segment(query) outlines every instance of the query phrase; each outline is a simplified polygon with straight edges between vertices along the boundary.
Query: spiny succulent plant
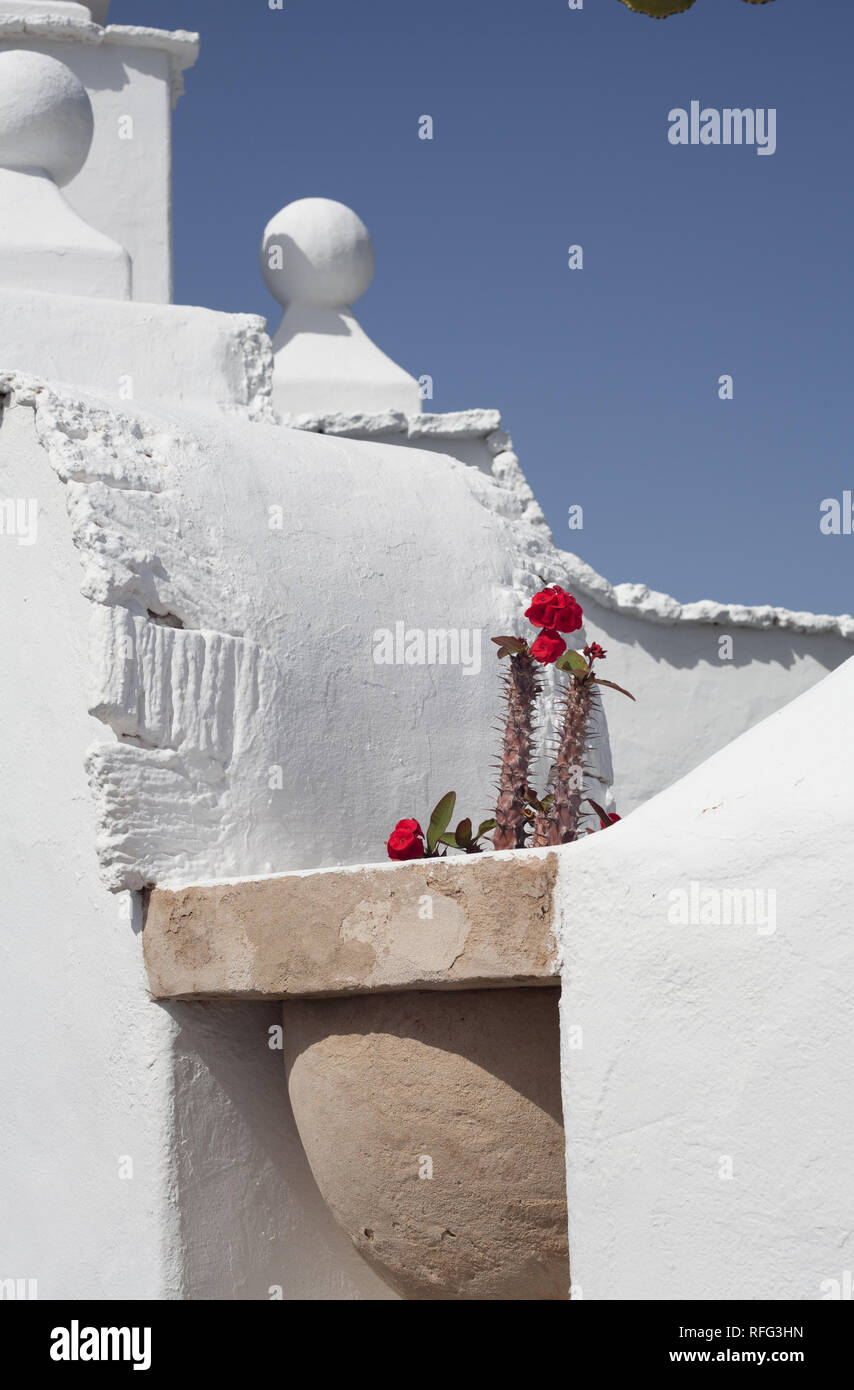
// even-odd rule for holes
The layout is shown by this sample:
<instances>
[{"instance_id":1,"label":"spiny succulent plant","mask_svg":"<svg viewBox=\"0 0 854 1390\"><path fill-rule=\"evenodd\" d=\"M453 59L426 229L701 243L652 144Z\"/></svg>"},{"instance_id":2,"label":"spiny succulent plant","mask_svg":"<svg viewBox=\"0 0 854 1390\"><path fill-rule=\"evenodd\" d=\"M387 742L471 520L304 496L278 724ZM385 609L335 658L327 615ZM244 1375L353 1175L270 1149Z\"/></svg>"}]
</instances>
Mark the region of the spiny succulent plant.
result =
<instances>
[{"instance_id":1,"label":"spiny succulent plant","mask_svg":"<svg viewBox=\"0 0 854 1390\"><path fill-rule=\"evenodd\" d=\"M523 641L511 637L497 640L500 644L499 656L510 655L510 663L505 678L506 717L504 731L493 839L493 847L497 850L524 847L529 820L527 801L529 770L533 752L534 730L533 713L540 686L536 666Z\"/></svg>"},{"instance_id":2,"label":"spiny succulent plant","mask_svg":"<svg viewBox=\"0 0 854 1390\"><path fill-rule=\"evenodd\" d=\"M524 615L539 632L531 644L517 635L493 637L499 660L511 658L504 675L506 705L495 816L480 823L476 832L469 817L461 820L453 831L449 829L456 802L455 792L448 792L432 811L426 835L415 818L399 820L387 842L387 852L392 861L444 857L448 847L467 854L482 853L481 842L493 830L492 849L522 849L533 830L533 847L564 844L578 838L585 774L589 773L585 757L596 687L607 686L633 698L624 688L600 676L595 663L608 655L596 641L584 646L583 652L568 649L563 635L581 630L584 615L575 597L557 585L549 585L534 595ZM567 675L555 763L551 771L549 794L540 800L528 781L534 753L534 712L541 689L539 668L550 665ZM620 818L589 800L605 829Z\"/></svg>"},{"instance_id":3,"label":"spiny succulent plant","mask_svg":"<svg viewBox=\"0 0 854 1390\"><path fill-rule=\"evenodd\" d=\"M536 847L569 843L578 837L578 825L583 797L582 782L579 771L585 764L586 746L594 695L593 681L572 676L566 689L555 760L551 776L551 795L545 809L538 814L535 821L532 845Z\"/></svg>"},{"instance_id":4,"label":"spiny succulent plant","mask_svg":"<svg viewBox=\"0 0 854 1390\"><path fill-rule=\"evenodd\" d=\"M621 0L621 2L634 12L644 14L650 17L662 18L685 12L694 5L695 0ZM769 3L771 0L744 0L750 4L760 4Z\"/></svg>"},{"instance_id":5,"label":"spiny succulent plant","mask_svg":"<svg viewBox=\"0 0 854 1390\"><path fill-rule=\"evenodd\" d=\"M596 692L594 687L606 686L634 699L630 692L599 675L595 663L605 659L607 654L597 642L584 646L583 652L568 650L555 662L556 667L569 675L569 681L565 693L555 759L549 778L550 794L540 804L534 796L529 799L536 813L531 847L542 847L569 843L580 837L581 806L584 800L584 779L587 768L586 754ZM591 802L604 825L605 812ZM609 816L607 824L613 823Z\"/></svg>"}]
</instances>

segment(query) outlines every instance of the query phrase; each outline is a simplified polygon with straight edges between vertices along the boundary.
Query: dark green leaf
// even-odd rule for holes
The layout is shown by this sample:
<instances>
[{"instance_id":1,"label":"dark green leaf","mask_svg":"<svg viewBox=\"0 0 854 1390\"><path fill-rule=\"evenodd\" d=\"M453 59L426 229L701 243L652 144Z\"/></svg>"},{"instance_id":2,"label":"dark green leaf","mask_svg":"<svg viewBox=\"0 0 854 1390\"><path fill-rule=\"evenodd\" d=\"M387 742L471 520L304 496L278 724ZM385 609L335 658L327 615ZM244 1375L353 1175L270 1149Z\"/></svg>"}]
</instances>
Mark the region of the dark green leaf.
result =
<instances>
[{"instance_id":1,"label":"dark green leaf","mask_svg":"<svg viewBox=\"0 0 854 1390\"><path fill-rule=\"evenodd\" d=\"M478 839L487 832L495 828L497 821L493 818L484 821L479 825L476 838Z\"/></svg>"},{"instance_id":2,"label":"dark green leaf","mask_svg":"<svg viewBox=\"0 0 854 1390\"><path fill-rule=\"evenodd\" d=\"M427 845L430 852L434 849L440 838L446 831L452 815L456 799L456 792L449 792L441 799L432 812L427 832Z\"/></svg>"},{"instance_id":3,"label":"dark green leaf","mask_svg":"<svg viewBox=\"0 0 854 1390\"><path fill-rule=\"evenodd\" d=\"M458 823L454 833L458 846L463 847L470 842L472 835L472 823L470 818L465 818Z\"/></svg>"}]
</instances>

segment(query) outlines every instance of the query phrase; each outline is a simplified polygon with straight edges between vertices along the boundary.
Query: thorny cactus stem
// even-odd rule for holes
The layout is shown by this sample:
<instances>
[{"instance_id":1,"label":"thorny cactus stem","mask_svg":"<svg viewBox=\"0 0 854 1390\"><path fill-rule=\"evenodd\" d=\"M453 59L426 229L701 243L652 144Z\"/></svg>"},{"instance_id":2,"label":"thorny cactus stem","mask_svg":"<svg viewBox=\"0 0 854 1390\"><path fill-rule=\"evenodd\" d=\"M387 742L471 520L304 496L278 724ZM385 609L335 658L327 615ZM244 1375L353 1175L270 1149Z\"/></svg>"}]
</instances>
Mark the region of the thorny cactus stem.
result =
<instances>
[{"instance_id":1,"label":"thorny cactus stem","mask_svg":"<svg viewBox=\"0 0 854 1390\"><path fill-rule=\"evenodd\" d=\"M525 811L529 768L533 750L533 709L540 685L534 661L526 651L511 656L505 683L507 709L500 774L498 801L495 814L496 826L493 836L494 850L524 848L527 822Z\"/></svg>"},{"instance_id":2,"label":"thorny cactus stem","mask_svg":"<svg viewBox=\"0 0 854 1390\"><path fill-rule=\"evenodd\" d=\"M579 771L584 765L587 735L593 706L594 688L591 680L572 676L567 688L563 709L563 718L558 740L557 754L552 774L551 792L553 799L547 811L536 816L531 847L542 847L569 843L577 838L583 791Z\"/></svg>"}]
</instances>

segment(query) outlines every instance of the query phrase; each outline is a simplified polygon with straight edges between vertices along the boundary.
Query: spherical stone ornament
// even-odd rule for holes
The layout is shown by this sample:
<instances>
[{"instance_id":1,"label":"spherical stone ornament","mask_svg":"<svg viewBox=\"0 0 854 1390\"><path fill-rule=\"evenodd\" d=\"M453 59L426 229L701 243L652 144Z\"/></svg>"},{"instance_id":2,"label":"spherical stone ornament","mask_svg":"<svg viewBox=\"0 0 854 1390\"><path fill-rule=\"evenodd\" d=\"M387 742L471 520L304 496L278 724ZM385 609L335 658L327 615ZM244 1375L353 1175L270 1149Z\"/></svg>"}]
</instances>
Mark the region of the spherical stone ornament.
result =
<instances>
[{"instance_id":1,"label":"spherical stone ornament","mask_svg":"<svg viewBox=\"0 0 854 1390\"><path fill-rule=\"evenodd\" d=\"M273 296L282 304L295 303L329 309L346 309L364 294L373 277L375 265L374 246L368 230L356 213L337 201L321 198L305 198L289 204L270 220L263 235L260 258L264 279Z\"/></svg>"},{"instance_id":2,"label":"spherical stone ornament","mask_svg":"<svg viewBox=\"0 0 854 1390\"><path fill-rule=\"evenodd\" d=\"M0 51L0 167L19 170L43 170L61 187L71 181L84 165L91 146L94 124L91 102L81 82L66 65L49 56L22 49Z\"/></svg>"}]
</instances>

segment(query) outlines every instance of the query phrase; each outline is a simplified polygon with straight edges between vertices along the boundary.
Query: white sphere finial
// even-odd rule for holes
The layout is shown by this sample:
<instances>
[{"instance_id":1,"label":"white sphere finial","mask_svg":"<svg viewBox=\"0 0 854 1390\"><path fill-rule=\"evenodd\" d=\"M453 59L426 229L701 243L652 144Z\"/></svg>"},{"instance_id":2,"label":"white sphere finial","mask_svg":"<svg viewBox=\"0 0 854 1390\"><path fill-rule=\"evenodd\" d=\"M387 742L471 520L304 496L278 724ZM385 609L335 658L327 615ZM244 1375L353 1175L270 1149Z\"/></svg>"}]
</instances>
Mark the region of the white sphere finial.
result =
<instances>
[{"instance_id":1,"label":"white sphere finial","mask_svg":"<svg viewBox=\"0 0 854 1390\"><path fill-rule=\"evenodd\" d=\"M373 278L375 263L373 242L367 228L355 212L339 202L323 198L306 198L292 202L271 219L264 232L260 259L265 282L275 298L284 305L298 304L320 308L343 310L355 303L366 291Z\"/></svg>"},{"instance_id":2,"label":"white sphere finial","mask_svg":"<svg viewBox=\"0 0 854 1390\"><path fill-rule=\"evenodd\" d=\"M90 150L94 127L93 113L88 93L74 73L64 64L49 56L23 49L0 51L0 168L44 171L61 187L70 182L83 166Z\"/></svg>"}]
</instances>

